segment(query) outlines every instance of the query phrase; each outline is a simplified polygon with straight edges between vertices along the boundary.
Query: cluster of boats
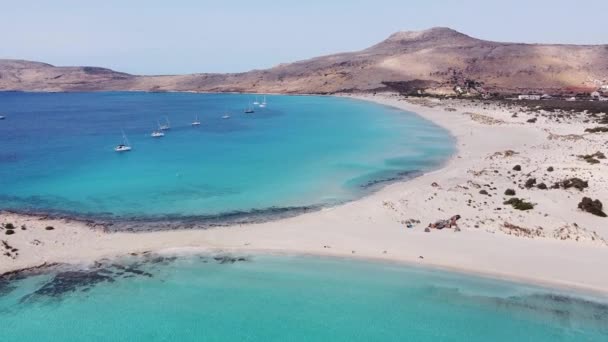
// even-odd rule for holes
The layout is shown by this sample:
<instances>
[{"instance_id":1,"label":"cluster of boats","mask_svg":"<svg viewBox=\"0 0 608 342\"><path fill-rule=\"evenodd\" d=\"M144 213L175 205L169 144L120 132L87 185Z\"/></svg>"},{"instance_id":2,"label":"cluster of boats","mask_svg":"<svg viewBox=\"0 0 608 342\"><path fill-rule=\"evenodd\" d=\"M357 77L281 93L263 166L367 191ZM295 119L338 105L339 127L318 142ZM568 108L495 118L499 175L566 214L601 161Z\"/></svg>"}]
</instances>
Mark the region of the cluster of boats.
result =
<instances>
[{"instance_id":1,"label":"cluster of boats","mask_svg":"<svg viewBox=\"0 0 608 342\"><path fill-rule=\"evenodd\" d=\"M153 132L149 135L153 138L161 138L165 136L165 131L171 130L169 119L166 115L164 122L157 121L158 128L152 131ZM257 96L253 103L248 105L244 110L244 113L250 114L255 112L255 106L258 106L260 108L265 108L267 105L266 98L265 95L262 102L258 101ZM115 147L114 150L117 152L127 152L133 150L128 140L126 135L123 130L122 134L123 136L123 142ZM201 122L197 115L195 119L191 124L191 126L196 127L200 126ZM229 119L231 115L225 114L220 118L225 119ZM0 120L5 118L2 116L0 116Z\"/></svg>"},{"instance_id":2,"label":"cluster of boats","mask_svg":"<svg viewBox=\"0 0 608 342\"><path fill-rule=\"evenodd\" d=\"M163 124L160 123L160 121L157 121L158 129L153 131L151 134L151 137L156 138L164 137L165 135L164 131L168 130L170 129L170 125L168 117L165 117L166 122ZM198 120L198 116L196 120L198 126L200 123ZM192 124L194 127L194 122Z\"/></svg>"}]
</instances>

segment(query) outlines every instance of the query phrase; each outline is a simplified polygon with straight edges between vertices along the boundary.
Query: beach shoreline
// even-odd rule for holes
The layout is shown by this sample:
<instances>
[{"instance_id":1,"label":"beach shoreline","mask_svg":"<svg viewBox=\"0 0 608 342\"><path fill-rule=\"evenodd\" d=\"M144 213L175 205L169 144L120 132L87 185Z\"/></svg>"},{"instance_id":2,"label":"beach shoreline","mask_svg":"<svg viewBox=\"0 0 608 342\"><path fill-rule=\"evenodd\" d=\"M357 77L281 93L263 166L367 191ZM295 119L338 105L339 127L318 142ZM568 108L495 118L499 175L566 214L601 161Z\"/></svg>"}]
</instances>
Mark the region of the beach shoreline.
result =
<instances>
[{"instance_id":1,"label":"beach shoreline","mask_svg":"<svg viewBox=\"0 0 608 342\"><path fill-rule=\"evenodd\" d=\"M87 270L97 267L98 263L103 262L122 263L127 257L158 256L184 258L202 256L238 258L243 258L247 261L255 262L255 258L262 257L291 258L317 258L323 260L338 260L369 263L379 266L391 266L435 272L443 272L463 276L467 276L493 281L509 283L515 286L527 286L542 292L589 300L600 303L608 303L608 291L602 287L591 287L575 283L560 282L551 280L540 280L534 277L522 277L515 273L511 274L505 274L493 272L482 272L471 269L439 264L421 263L384 256L371 256L351 255L340 253L333 254L329 253L292 250L250 249L243 247L231 249L224 248L218 249L211 249L204 247L171 247L148 251L142 251L117 254L111 254L93 259L78 259L70 263L66 262L45 263L7 271L0 274L0 279L5 281L18 280L28 276L40 275L59 270Z\"/></svg>"},{"instance_id":2,"label":"beach shoreline","mask_svg":"<svg viewBox=\"0 0 608 342\"><path fill-rule=\"evenodd\" d=\"M586 233L597 230L599 239L608 239L608 233L600 231L601 219L576 210L576 204L566 206L577 193L561 191L545 192L514 187L539 204L533 213L522 213L502 206L502 192L513 181L519 180L507 175L508 168L517 162L533 171L549 162L565 175L575 167L585 169L575 160L566 162L558 144L547 140L547 134L561 134L585 126L582 122L566 126L543 122L539 125L529 125L526 121L512 119L509 110L486 109L478 116L467 114L467 103L443 103L439 100L426 100L426 105L407 102L395 94L342 96L369 101L414 113L448 130L456 140L456 153L439 168L408 180L387 185L366 197L338 206L275 221L202 230L159 231L136 233L107 233L83 222L5 213L0 214L0 222L10 222L18 226L25 225L29 228L9 237L1 236L19 251L17 258L0 258L0 274L47 263L78 263L134 253L186 248L204 251L243 253L270 253L357 258L428 267L526 283L608 295L608 275L601 271L608 263L608 246L589 237ZM428 233L423 231L427 224L456 214L463 216L460 233L450 229ZM519 227L537 227L543 224L542 236L517 236L502 229L505 223ZM572 234L572 239L546 233L575 223L580 236ZM593 170L595 183L602 183L606 177L605 164ZM511 157L489 157L509 150L519 154ZM593 197L606 195L599 186L591 190ZM409 220L415 221L411 230L404 227ZM577 148L589 151L596 146ZM483 189L488 195L478 194Z\"/></svg>"}]
</instances>

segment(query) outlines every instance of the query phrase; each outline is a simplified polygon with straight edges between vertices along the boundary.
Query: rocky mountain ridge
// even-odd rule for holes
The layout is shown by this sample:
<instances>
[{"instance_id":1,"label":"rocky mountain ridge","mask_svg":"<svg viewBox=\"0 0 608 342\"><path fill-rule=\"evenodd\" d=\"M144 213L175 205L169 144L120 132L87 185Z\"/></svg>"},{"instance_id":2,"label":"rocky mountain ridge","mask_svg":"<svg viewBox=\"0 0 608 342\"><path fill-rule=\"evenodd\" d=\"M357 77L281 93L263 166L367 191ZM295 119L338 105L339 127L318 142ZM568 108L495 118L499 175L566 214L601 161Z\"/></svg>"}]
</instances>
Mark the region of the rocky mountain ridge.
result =
<instances>
[{"instance_id":1,"label":"rocky mountain ridge","mask_svg":"<svg viewBox=\"0 0 608 342\"><path fill-rule=\"evenodd\" d=\"M58 67L43 63L14 60L0 60L0 91L176 91L332 94L343 92L370 92L390 89L408 93L450 94L461 93L496 93L505 94L539 92L548 93L566 93L591 92L608 83L608 45L548 45L492 42L474 38L448 28L434 28L423 31L397 32L378 44L360 51L335 54L276 66L270 69L230 74L215 74L207 73L183 75L137 76L97 67Z\"/></svg>"}]
</instances>

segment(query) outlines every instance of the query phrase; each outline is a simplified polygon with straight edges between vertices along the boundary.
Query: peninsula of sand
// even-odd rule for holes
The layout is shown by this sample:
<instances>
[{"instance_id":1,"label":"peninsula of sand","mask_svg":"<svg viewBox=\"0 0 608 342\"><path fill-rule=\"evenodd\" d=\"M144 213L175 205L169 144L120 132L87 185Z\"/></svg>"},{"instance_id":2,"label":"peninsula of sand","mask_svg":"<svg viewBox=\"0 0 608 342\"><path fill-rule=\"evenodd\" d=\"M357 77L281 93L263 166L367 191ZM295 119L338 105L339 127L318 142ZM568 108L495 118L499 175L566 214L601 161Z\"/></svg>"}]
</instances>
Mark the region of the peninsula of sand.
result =
<instances>
[{"instance_id":1,"label":"peninsula of sand","mask_svg":"<svg viewBox=\"0 0 608 342\"><path fill-rule=\"evenodd\" d=\"M86 263L131 253L154 252L204 252L246 254L265 253L295 254L374 259L420 265L608 294L608 219L602 216L601 200L608 200L608 164L602 152L607 148L605 134L592 129L602 117L590 112L564 111L522 106L519 102L420 98L408 98L392 93L358 95L353 97L414 112L448 129L457 141L458 152L442 168L408 181L393 184L360 200L295 217L262 223L200 230L180 230L134 233L109 231L106 227L72 220L20 215L4 212L0 214L0 274L13 271L57 263ZM458 228L426 229L429 224L459 214Z\"/></svg>"}]
</instances>

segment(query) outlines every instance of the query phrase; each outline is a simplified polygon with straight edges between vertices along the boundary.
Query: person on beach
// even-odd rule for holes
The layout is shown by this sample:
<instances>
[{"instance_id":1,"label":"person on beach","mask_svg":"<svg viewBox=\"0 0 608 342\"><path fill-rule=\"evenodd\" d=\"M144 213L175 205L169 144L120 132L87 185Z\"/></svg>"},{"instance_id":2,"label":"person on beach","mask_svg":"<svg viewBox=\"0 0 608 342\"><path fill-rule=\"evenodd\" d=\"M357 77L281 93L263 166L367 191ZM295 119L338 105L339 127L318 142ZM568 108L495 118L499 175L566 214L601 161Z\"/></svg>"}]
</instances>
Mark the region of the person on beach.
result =
<instances>
[{"instance_id":1,"label":"person on beach","mask_svg":"<svg viewBox=\"0 0 608 342\"><path fill-rule=\"evenodd\" d=\"M430 223L428 227L426 227L430 230L431 229L436 229L440 230L446 228L454 228L452 227L458 228L458 226L457 221L462 217L459 215L454 215L456 216L452 216L449 220L439 220L434 223Z\"/></svg>"}]
</instances>

